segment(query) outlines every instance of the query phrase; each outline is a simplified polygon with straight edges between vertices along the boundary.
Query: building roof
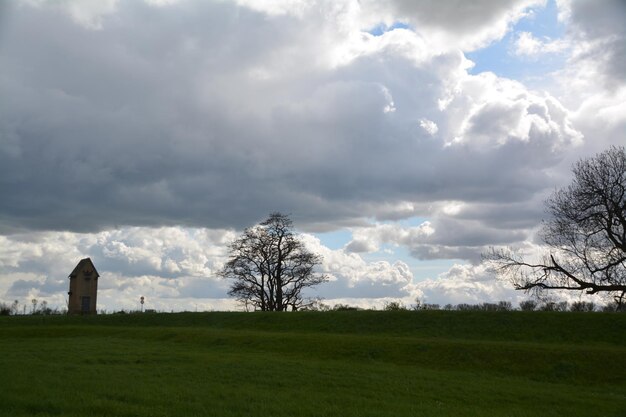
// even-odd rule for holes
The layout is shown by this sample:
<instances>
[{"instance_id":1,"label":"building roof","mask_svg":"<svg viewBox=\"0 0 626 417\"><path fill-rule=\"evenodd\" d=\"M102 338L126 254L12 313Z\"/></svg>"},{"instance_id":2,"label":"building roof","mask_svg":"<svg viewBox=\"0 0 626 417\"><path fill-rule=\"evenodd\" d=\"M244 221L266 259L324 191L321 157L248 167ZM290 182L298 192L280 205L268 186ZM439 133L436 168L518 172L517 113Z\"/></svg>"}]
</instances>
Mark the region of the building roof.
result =
<instances>
[{"instance_id":1,"label":"building roof","mask_svg":"<svg viewBox=\"0 0 626 417\"><path fill-rule=\"evenodd\" d=\"M80 260L80 261L70 274L69 277L76 276L85 266L90 265L96 275L96 278L100 276L90 258L85 258Z\"/></svg>"}]
</instances>

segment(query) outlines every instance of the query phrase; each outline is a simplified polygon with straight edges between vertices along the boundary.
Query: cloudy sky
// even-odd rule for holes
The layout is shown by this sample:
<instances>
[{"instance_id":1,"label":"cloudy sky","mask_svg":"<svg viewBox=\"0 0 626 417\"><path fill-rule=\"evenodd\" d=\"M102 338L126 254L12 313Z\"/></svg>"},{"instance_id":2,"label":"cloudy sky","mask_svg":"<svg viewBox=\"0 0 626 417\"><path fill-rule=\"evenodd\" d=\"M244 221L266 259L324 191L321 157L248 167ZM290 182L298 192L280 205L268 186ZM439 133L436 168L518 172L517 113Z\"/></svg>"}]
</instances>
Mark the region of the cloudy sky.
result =
<instances>
[{"instance_id":1,"label":"cloudy sky","mask_svg":"<svg viewBox=\"0 0 626 417\"><path fill-rule=\"evenodd\" d=\"M139 297L146 296L147 307L168 311L236 308L226 295L228 284L214 275L226 258L226 246L242 229L264 219L272 211L289 212L308 246L325 257L322 268L332 279L311 294L336 302L378 307L389 300L447 303L517 300L525 297L494 278L479 257L490 246L509 246L531 254L541 249L535 234L544 217L543 202L550 193L569 182L572 162L626 141L626 7L624 0L431 0L214 0L25 0L0 3L0 302L46 300L50 306L64 307L69 274L80 258L90 256L101 274L98 309L137 309Z\"/></svg>"}]
</instances>

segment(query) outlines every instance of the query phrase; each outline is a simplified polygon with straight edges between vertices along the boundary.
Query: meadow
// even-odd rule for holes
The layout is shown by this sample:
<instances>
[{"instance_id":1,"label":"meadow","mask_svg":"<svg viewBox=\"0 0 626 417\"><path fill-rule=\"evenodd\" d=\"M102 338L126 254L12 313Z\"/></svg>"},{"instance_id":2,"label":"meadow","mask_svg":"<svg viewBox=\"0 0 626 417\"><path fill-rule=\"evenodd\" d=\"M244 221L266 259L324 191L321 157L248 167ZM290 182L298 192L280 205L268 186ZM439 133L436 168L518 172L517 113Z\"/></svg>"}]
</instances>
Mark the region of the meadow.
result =
<instances>
[{"instance_id":1,"label":"meadow","mask_svg":"<svg viewBox=\"0 0 626 417\"><path fill-rule=\"evenodd\" d=\"M223 313L122 314L78 317L56 316L22 316L0 317L0 416L291 416L473 416L540 417L545 416L626 417L626 314L596 313L448 311L333 311L285 313Z\"/></svg>"}]
</instances>

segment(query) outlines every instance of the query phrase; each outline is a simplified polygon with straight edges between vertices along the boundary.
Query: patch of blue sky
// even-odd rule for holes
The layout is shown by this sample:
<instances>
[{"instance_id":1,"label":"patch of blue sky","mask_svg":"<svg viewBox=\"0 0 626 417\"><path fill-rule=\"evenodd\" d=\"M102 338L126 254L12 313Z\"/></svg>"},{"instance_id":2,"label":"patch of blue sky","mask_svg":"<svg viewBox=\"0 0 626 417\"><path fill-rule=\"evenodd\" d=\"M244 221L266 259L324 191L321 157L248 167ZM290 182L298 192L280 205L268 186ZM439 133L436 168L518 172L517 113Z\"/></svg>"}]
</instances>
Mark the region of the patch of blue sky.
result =
<instances>
[{"instance_id":1,"label":"patch of blue sky","mask_svg":"<svg viewBox=\"0 0 626 417\"><path fill-rule=\"evenodd\" d=\"M403 246L386 243L381 245L378 251L369 253L361 253L360 256L367 262L378 262L383 261L393 264L398 261L402 261L408 265L414 277L414 282L422 281L426 279L435 279L441 274L447 272L455 263L467 263L459 259L449 259L421 260L412 256L408 248ZM322 244L332 250L339 250L343 248L352 240L353 236L351 231L347 229L342 229L330 232L315 233L315 236L319 238ZM386 221L378 221L371 219L371 224L395 224L405 228L417 227L424 223L429 218L421 217L411 217L406 219L395 221L390 220Z\"/></svg>"},{"instance_id":2,"label":"patch of blue sky","mask_svg":"<svg viewBox=\"0 0 626 417\"><path fill-rule=\"evenodd\" d=\"M375 36L380 36L387 32L391 31L395 29L411 29L410 25L400 22L395 22L389 26L383 23L380 24L366 31Z\"/></svg>"},{"instance_id":3,"label":"patch of blue sky","mask_svg":"<svg viewBox=\"0 0 626 417\"><path fill-rule=\"evenodd\" d=\"M541 77L564 67L566 59L565 55L558 53L545 54L539 59L514 55L515 42L522 32L529 32L535 38L545 42L553 41L563 37L566 29L565 25L558 21L558 9L555 0L548 0L544 7L536 7L531 9L529 15L519 20L507 34L504 38L482 49L466 53L466 57L476 64L469 71L472 75L487 71L492 72L499 76L522 81L526 81Z\"/></svg>"},{"instance_id":4,"label":"patch of blue sky","mask_svg":"<svg viewBox=\"0 0 626 417\"><path fill-rule=\"evenodd\" d=\"M389 244L384 244L380 246L379 250L375 252L361 253L360 255L365 261L369 263L378 262L386 262L393 264L398 261L401 261L407 263L412 262L412 258L406 249L402 247Z\"/></svg>"},{"instance_id":5,"label":"patch of blue sky","mask_svg":"<svg viewBox=\"0 0 626 417\"><path fill-rule=\"evenodd\" d=\"M467 264L467 261L456 259L437 259L433 260L427 260L407 263L413 275L413 281L415 283L429 279L437 279L442 274L447 272L456 264Z\"/></svg>"},{"instance_id":6,"label":"patch of blue sky","mask_svg":"<svg viewBox=\"0 0 626 417\"><path fill-rule=\"evenodd\" d=\"M345 229L335 230L335 231L320 233L315 233L315 236L320 239L321 243L325 246L333 250L337 250L342 248L349 243L352 239L352 234L350 230Z\"/></svg>"},{"instance_id":7,"label":"patch of blue sky","mask_svg":"<svg viewBox=\"0 0 626 417\"><path fill-rule=\"evenodd\" d=\"M531 32L537 37L555 39L562 37L565 33L566 26L558 20L558 7L555 0L549 0L544 7L534 7L530 15L520 20L515 26L515 30Z\"/></svg>"},{"instance_id":8,"label":"patch of blue sky","mask_svg":"<svg viewBox=\"0 0 626 417\"><path fill-rule=\"evenodd\" d=\"M313 234L318 238L323 245L333 250L343 249L353 238L352 232L348 229L340 229L329 232L317 233ZM406 228L418 227L428 220L426 217L411 217L400 220L392 220L378 221L373 218L369 220L372 225L379 224L394 224ZM407 251L405 256L410 256ZM388 251L392 246L388 246Z\"/></svg>"}]
</instances>

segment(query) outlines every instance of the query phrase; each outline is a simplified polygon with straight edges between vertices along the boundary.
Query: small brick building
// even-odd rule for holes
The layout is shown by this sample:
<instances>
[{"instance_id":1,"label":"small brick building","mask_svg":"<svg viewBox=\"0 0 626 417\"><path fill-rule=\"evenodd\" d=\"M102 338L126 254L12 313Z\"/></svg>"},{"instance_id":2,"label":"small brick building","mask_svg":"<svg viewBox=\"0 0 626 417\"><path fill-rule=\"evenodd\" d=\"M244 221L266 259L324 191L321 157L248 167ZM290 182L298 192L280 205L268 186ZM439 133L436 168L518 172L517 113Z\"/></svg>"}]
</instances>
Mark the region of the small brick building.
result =
<instances>
[{"instance_id":1,"label":"small brick building","mask_svg":"<svg viewBox=\"0 0 626 417\"><path fill-rule=\"evenodd\" d=\"M90 258L85 258L80 261L69 276L70 284L68 293L69 297L68 306L68 314L96 314L97 290L99 274Z\"/></svg>"}]
</instances>

